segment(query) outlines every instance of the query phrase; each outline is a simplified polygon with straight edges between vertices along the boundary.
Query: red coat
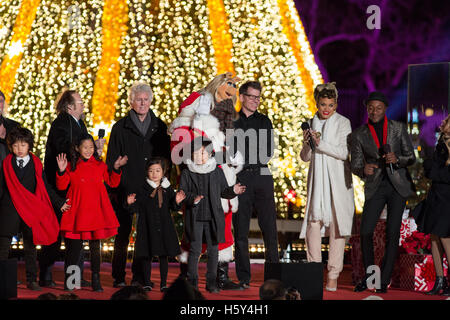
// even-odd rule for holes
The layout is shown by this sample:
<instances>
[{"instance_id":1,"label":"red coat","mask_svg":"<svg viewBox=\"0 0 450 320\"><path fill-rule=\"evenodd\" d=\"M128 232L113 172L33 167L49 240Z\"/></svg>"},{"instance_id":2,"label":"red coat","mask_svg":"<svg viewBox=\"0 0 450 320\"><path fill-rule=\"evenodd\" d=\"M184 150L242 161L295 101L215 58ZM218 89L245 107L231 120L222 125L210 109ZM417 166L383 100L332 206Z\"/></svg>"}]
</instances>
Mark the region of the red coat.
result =
<instances>
[{"instance_id":1,"label":"red coat","mask_svg":"<svg viewBox=\"0 0 450 320\"><path fill-rule=\"evenodd\" d=\"M70 183L70 185L67 195L71 207L68 211L64 212L61 221L61 231L64 236L71 239L77 239L90 240L105 239L117 234L117 230L119 224L109 198L104 182L113 188L119 186L121 175L113 171L109 172L106 164L91 157L88 161L79 160L75 171L71 171L69 165L63 175L56 174L56 185L59 190L65 190Z\"/></svg>"}]
</instances>

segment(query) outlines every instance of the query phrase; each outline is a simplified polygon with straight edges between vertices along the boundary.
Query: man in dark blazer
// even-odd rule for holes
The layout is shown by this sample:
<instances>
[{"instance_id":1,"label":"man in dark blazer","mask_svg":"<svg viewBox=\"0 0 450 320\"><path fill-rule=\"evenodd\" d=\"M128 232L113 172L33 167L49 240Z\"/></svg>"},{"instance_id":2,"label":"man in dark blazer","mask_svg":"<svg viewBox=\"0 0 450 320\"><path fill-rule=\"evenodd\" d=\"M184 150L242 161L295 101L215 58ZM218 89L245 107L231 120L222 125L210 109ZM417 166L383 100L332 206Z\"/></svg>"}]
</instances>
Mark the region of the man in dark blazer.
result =
<instances>
[{"instance_id":1,"label":"man in dark blazer","mask_svg":"<svg viewBox=\"0 0 450 320\"><path fill-rule=\"evenodd\" d=\"M272 122L267 116L259 112L262 87L258 81L248 81L239 88L239 97L242 107L239 113L239 119L233 122L235 133L235 145L244 157L243 169L237 174L237 178L243 185L247 186L247 191L239 196L239 204L237 213L232 215L236 252L235 257L236 274L242 288L246 289L250 288L251 270L248 239L251 218L254 209L255 210L264 241L266 263L279 263L277 224L276 219L277 215L274 197L274 184L272 175L267 164L274 153L275 146ZM250 138L252 132L256 132L256 141L252 142ZM263 142L268 147L262 148Z\"/></svg>"},{"instance_id":2,"label":"man in dark blazer","mask_svg":"<svg viewBox=\"0 0 450 320\"><path fill-rule=\"evenodd\" d=\"M415 189L407 167L415 163L414 150L405 124L392 120L388 120L385 114L389 102L381 92L372 92L365 101L368 114L368 123L355 130L351 136L351 171L365 181L365 200L362 217L360 233L362 253L365 270L374 263L373 233L380 215L385 205L387 205L386 236L385 252L381 268L381 288L377 288L377 293L385 293L389 284L397 254L402 216L407 198L413 194ZM367 289L367 279L370 275L366 274L362 280L355 288L356 293Z\"/></svg>"},{"instance_id":3,"label":"man in dark blazer","mask_svg":"<svg viewBox=\"0 0 450 320\"><path fill-rule=\"evenodd\" d=\"M72 145L80 135L88 133L87 129L82 118L85 106L79 94L74 90L64 90L57 99L56 106L56 111L57 115L56 119L52 122L47 140L44 162L44 171L48 182L61 197L65 198L66 191L59 191L56 187L56 173L58 169L56 158L60 153L65 153L70 161L71 154L70 151ZM55 285L52 279L52 267L57 258L62 239L59 237L57 242L49 246L43 246L39 255L39 264L40 270L39 285L45 287L54 287ZM81 256L79 264L81 271L81 275L83 275L83 270L84 260ZM81 286L85 287L91 284L82 278ZM58 220L61 221L61 216L58 216ZM60 211L54 211L60 214Z\"/></svg>"},{"instance_id":4,"label":"man in dark blazer","mask_svg":"<svg viewBox=\"0 0 450 320\"><path fill-rule=\"evenodd\" d=\"M5 118L4 115L5 99L5 95L0 90L0 170L2 167L2 162L5 157L10 153L10 151L7 146L6 139L6 135L15 127L19 126L19 123L11 119Z\"/></svg>"},{"instance_id":5,"label":"man in dark blazer","mask_svg":"<svg viewBox=\"0 0 450 320\"><path fill-rule=\"evenodd\" d=\"M88 133L86 126L82 118L84 110L84 105L79 94L73 90L65 90L59 98L56 104L56 111L57 115L56 119L52 122L47 140L44 162L46 175L49 182L52 186L56 186L56 173L58 169L56 158L60 153L65 153L69 159L71 155L70 153L72 145L80 135Z\"/></svg>"},{"instance_id":6,"label":"man in dark blazer","mask_svg":"<svg viewBox=\"0 0 450 320\"><path fill-rule=\"evenodd\" d=\"M127 251L132 224L133 217L124 207L127 195L137 192L144 183L147 176L145 169L146 162L152 157L159 156L170 161L170 138L167 132L167 125L154 114L150 107L153 97L153 93L150 86L144 83L136 83L131 87L128 98L131 109L127 116L121 119L113 125L109 141L106 162L111 169L118 156L128 156L128 163L122 167L122 174L119 187L111 191L111 200L120 224L114 243L114 253L112 263L112 275L114 279L113 287L124 287L125 285ZM143 284L142 274L138 272L137 265L133 259L132 271L133 275L132 284Z\"/></svg>"}]
</instances>

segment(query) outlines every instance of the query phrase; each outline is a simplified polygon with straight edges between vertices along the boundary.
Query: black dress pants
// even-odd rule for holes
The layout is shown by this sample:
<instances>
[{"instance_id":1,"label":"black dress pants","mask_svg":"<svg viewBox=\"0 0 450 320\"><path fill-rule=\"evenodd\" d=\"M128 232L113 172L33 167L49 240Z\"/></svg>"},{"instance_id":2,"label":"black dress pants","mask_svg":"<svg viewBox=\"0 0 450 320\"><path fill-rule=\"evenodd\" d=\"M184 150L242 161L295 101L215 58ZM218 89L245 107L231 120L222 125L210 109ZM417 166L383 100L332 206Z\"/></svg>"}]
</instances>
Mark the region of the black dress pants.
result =
<instances>
[{"instance_id":1,"label":"black dress pants","mask_svg":"<svg viewBox=\"0 0 450 320\"><path fill-rule=\"evenodd\" d=\"M217 272L218 260L218 243L214 243L212 239L212 230L211 225L212 221L195 221L194 228L194 234L195 240L190 242L190 246L188 259L187 274L188 281L196 286L198 279L198 264L202 249L202 243L206 242L208 255L207 266L207 271L206 275L207 285L215 284Z\"/></svg>"},{"instance_id":2,"label":"black dress pants","mask_svg":"<svg viewBox=\"0 0 450 320\"><path fill-rule=\"evenodd\" d=\"M33 241L33 237L31 229L22 221L20 227L22 234L23 238L24 254L25 265L26 271L26 279L27 283L33 282L37 281L37 252L36 247ZM12 237L0 237L0 260L7 260L9 255L10 248Z\"/></svg>"},{"instance_id":3,"label":"black dress pants","mask_svg":"<svg viewBox=\"0 0 450 320\"><path fill-rule=\"evenodd\" d=\"M152 260L153 259L150 257L139 258L142 269L143 281L143 285L145 286L149 286L151 282ZM164 287L167 285L168 265L168 257L166 256L159 256L160 277L161 281L160 283L160 287Z\"/></svg>"},{"instance_id":4,"label":"black dress pants","mask_svg":"<svg viewBox=\"0 0 450 320\"><path fill-rule=\"evenodd\" d=\"M123 208L124 207L117 202L119 201L112 200L115 212L120 225L118 229L118 233L115 237L114 244L114 251L112 261L112 276L117 283L125 282L126 270L126 263L128 252L129 239L132 228L133 214ZM133 277L133 281L137 281L143 284L143 277L137 262L134 261L137 260L133 258L132 269Z\"/></svg>"},{"instance_id":5,"label":"black dress pants","mask_svg":"<svg viewBox=\"0 0 450 320\"><path fill-rule=\"evenodd\" d=\"M395 261L397 256L399 244L400 230L402 218L406 202L406 198L402 197L395 189L387 178L381 182L379 187L375 194L369 199L365 201L363 210L360 233L362 253L365 270L367 270L367 267L374 264L373 233L382 211L385 205L387 205L386 236L385 252L382 263L381 270L381 285L387 285L389 284Z\"/></svg>"},{"instance_id":6,"label":"black dress pants","mask_svg":"<svg viewBox=\"0 0 450 320\"><path fill-rule=\"evenodd\" d=\"M42 246L38 256L39 256L39 265L40 275L39 279L41 280L52 281L52 268L58 257L62 239L61 235L59 235L57 240L54 244L47 246ZM81 277L83 280L84 262L84 251L80 249L80 254L78 262L78 266L80 267Z\"/></svg>"},{"instance_id":7,"label":"black dress pants","mask_svg":"<svg viewBox=\"0 0 450 320\"><path fill-rule=\"evenodd\" d=\"M274 188L272 175L261 175L259 169L252 171L243 171L239 173L237 177L240 183L246 186L246 190L243 194L239 195L239 203L238 212L232 215L235 241L235 261L237 277L242 282L250 282L251 275L250 270L250 261L249 254L248 237L250 226L250 220L254 208L256 212L259 226L262 232L265 248L265 257L266 261L275 263L279 262L275 201L274 200Z\"/></svg>"},{"instance_id":8,"label":"black dress pants","mask_svg":"<svg viewBox=\"0 0 450 320\"><path fill-rule=\"evenodd\" d=\"M79 261L80 254L83 250L83 240L65 238L66 252L65 263L64 267L65 273L69 265L78 265ZM101 258L100 251L100 240L90 240L89 243L91 265L91 269L92 273L99 273L100 271Z\"/></svg>"}]
</instances>

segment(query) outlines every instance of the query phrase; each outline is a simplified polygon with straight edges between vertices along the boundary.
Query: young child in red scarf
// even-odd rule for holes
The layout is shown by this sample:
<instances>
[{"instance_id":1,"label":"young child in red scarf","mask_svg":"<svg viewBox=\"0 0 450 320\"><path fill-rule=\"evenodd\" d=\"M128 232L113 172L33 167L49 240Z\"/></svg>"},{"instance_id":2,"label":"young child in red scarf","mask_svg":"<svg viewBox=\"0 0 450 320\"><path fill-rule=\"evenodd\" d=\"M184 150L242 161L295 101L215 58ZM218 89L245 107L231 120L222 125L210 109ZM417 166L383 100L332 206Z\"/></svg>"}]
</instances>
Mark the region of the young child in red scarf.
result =
<instances>
[{"instance_id":1,"label":"young child in red scarf","mask_svg":"<svg viewBox=\"0 0 450 320\"><path fill-rule=\"evenodd\" d=\"M7 136L7 144L12 153L4 159L2 169L0 173L0 260L8 259L9 251L12 237L22 231L24 244L24 254L26 269L27 287L32 290L42 290L37 282L36 245L49 245L56 242L59 232L59 225L53 208L64 211L70 207L63 198L59 197L47 183L41 161L31 152L34 144L34 138L30 130L20 127L15 127Z\"/></svg>"},{"instance_id":2,"label":"young child in red scarf","mask_svg":"<svg viewBox=\"0 0 450 320\"><path fill-rule=\"evenodd\" d=\"M56 185L59 190L65 190L69 186L67 194L71 208L64 213L61 220L61 231L65 241L66 248L65 269L71 265L77 265L81 250L83 240L90 240L92 281L93 291L102 292L99 273L101 261L100 250L100 240L116 235L119 224L107 193L104 182L113 188L119 186L121 175L120 167L126 164L128 160L127 156L120 157L115 161L113 171L109 171L106 164L102 162L97 152L93 137L88 134L82 134L75 143L72 159L69 165L65 154L57 155L57 162L59 170L56 179ZM64 284L67 290L67 278Z\"/></svg>"}]
</instances>

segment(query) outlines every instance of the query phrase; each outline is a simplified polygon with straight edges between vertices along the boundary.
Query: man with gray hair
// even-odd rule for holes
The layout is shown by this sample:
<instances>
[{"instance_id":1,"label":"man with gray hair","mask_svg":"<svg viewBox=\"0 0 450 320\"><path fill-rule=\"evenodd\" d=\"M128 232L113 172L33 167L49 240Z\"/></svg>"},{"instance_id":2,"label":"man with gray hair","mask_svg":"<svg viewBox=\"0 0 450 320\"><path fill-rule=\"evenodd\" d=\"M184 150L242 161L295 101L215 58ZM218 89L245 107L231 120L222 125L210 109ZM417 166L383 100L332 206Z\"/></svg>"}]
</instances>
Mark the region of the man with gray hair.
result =
<instances>
[{"instance_id":1,"label":"man with gray hair","mask_svg":"<svg viewBox=\"0 0 450 320\"><path fill-rule=\"evenodd\" d=\"M153 93L151 88L147 83L137 82L130 88L128 99L131 109L127 116L115 123L112 129L109 142L106 160L107 165L111 168L118 156L128 155L128 163L122 169L122 175L119 187L111 191L111 198L120 226L114 242L114 253L112 263L112 275L114 279L113 287L124 287L125 285L127 251L132 224L133 217L124 207L127 195L134 193L145 183L146 174L145 169L146 162L152 157L159 156L170 161L170 138L167 133L167 125L150 110L150 106L153 99ZM143 284L141 273L137 269L137 264L133 261L132 268L133 276L132 284Z\"/></svg>"}]
</instances>

